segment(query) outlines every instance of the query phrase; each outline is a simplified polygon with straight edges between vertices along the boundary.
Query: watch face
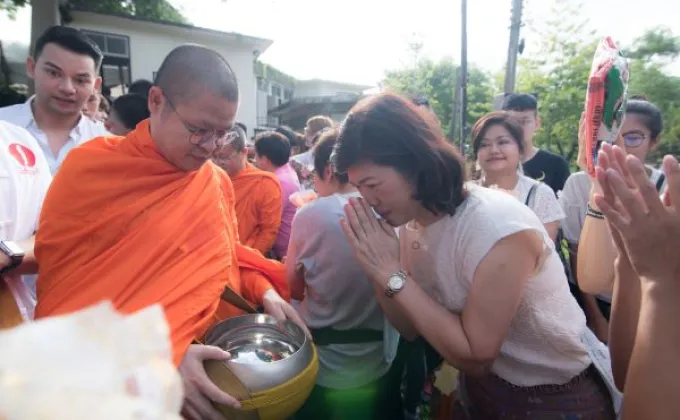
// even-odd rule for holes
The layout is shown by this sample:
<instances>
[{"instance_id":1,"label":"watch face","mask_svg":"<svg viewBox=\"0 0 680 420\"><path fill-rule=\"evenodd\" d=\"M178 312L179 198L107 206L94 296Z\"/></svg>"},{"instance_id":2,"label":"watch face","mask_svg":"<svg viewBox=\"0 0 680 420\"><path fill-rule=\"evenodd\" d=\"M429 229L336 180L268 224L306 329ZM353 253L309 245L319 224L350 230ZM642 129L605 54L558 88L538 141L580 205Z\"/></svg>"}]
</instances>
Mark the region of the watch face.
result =
<instances>
[{"instance_id":1,"label":"watch face","mask_svg":"<svg viewBox=\"0 0 680 420\"><path fill-rule=\"evenodd\" d=\"M394 275L390 277L388 281L388 285L389 289L397 291L402 289L403 288L405 283L405 279L401 276L397 275Z\"/></svg>"}]
</instances>

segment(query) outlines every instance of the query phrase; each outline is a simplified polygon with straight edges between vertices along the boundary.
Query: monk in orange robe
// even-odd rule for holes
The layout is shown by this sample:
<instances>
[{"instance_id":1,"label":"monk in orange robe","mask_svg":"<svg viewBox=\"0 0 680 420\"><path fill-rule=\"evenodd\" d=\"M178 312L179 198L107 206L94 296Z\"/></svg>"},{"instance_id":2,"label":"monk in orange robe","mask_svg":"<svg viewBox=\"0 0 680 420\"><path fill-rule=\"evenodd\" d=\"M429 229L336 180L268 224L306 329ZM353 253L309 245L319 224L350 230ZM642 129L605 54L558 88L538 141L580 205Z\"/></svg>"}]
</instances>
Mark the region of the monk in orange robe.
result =
<instances>
[{"instance_id":1,"label":"monk in orange robe","mask_svg":"<svg viewBox=\"0 0 680 420\"><path fill-rule=\"evenodd\" d=\"M228 176L209 160L230 135L238 105L237 81L226 60L213 50L197 45L185 45L175 48L163 61L148 97L150 116L125 137L96 138L71 151L54 179L43 205L35 247L39 268L37 318L69 313L108 299L120 312L129 313L158 302L163 306L170 329L174 359L184 380L185 394L184 414L190 418L220 418L210 401L238 406L236 399L216 389L203 370L203 359L228 359L228 353L213 347L191 344L220 318L240 314L241 310L221 302L220 297L226 287L275 316L304 324L286 301L288 295L283 264L265 259L260 253L239 244L234 208L233 190Z\"/></svg>"},{"instance_id":2,"label":"monk in orange robe","mask_svg":"<svg viewBox=\"0 0 680 420\"><path fill-rule=\"evenodd\" d=\"M282 212L282 191L278 180L274 174L258 169L247 161L246 134L241 127L237 126L233 129L236 135L228 142L212 160L219 166L227 172L233 184L235 195L235 205L239 236L242 244L258 250L264 254L270 251L277 237L281 222Z\"/></svg>"}]
</instances>

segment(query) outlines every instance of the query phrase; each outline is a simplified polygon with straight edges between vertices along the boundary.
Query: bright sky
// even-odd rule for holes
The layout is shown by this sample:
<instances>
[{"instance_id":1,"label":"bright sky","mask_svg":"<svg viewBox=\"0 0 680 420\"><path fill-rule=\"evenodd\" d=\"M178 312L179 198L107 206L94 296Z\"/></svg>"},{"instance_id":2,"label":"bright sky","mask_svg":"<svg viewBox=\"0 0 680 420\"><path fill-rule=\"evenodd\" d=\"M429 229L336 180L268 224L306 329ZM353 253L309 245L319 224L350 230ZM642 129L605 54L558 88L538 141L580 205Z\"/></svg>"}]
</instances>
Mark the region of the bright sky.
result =
<instances>
[{"instance_id":1,"label":"bright sky","mask_svg":"<svg viewBox=\"0 0 680 420\"><path fill-rule=\"evenodd\" d=\"M415 38L423 43L422 56L438 59L445 56L460 57L460 0L420 0L412 2L401 0L172 0L195 25L225 31L232 31L271 39L275 42L260 59L299 79L318 78L372 85L379 81L387 70L409 65L414 62L407 45ZM600 35L608 35L625 44L653 26L665 26L680 36L680 3L666 0L644 0L644 7L632 0L591 0L582 2L582 16L589 19ZM487 71L496 72L503 68L507 53L511 0L468 0L468 60ZM529 51L535 48L538 36L531 27L551 18L550 10L554 0L525 0L525 16L534 23L521 29ZM0 16L0 40L27 40L30 23L29 11L23 11L14 23ZM680 76L680 61L669 69Z\"/></svg>"}]
</instances>

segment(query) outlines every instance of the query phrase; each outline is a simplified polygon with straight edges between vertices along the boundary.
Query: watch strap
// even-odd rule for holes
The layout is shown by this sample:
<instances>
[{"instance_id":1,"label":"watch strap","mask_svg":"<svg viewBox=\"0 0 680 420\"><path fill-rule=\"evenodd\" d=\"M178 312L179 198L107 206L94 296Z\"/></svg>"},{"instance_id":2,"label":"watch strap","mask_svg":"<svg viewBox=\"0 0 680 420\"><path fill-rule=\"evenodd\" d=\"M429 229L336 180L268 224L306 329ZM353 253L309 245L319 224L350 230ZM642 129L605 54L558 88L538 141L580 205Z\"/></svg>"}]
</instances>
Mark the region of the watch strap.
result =
<instances>
[{"instance_id":1,"label":"watch strap","mask_svg":"<svg viewBox=\"0 0 680 420\"><path fill-rule=\"evenodd\" d=\"M0 269L0 274L3 274L19 266L22 262L24 258L24 253L18 254L11 254L9 248L5 244L6 241L0 241L0 252L4 253L8 257L10 258L10 264Z\"/></svg>"}]
</instances>

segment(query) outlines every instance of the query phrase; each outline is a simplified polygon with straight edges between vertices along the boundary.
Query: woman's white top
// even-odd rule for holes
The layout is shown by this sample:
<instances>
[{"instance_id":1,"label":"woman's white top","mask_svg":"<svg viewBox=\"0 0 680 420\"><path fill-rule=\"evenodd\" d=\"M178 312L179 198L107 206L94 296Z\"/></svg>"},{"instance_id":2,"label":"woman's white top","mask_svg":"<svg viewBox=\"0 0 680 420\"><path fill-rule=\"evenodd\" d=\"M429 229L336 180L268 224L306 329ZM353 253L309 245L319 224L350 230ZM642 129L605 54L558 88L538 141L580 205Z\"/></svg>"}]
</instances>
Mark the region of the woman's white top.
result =
<instances>
[{"instance_id":1,"label":"woman's white top","mask_svg":"<svg viewBox=\"0 0 680 420\"><path fill-rule=\"evenodd\" d=\"M402 228L400 238L403 265L429 296L453 313L462 313L478 266L494 245L507 236L523 231L534 231L543 238L547 255L526 284L524 294L509 331L501 347L499 356L491 367L492 372L511 383L520 386L531 386L547 384L564 384L587 368L592 363L581 338L586 328L585 316L571 294L561 261L541 221L530 208L506 192L468 184L469 195L453 216L447 216L424 228L410 224Z\"/></svg>"}]
</instances>

